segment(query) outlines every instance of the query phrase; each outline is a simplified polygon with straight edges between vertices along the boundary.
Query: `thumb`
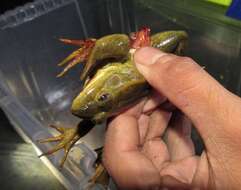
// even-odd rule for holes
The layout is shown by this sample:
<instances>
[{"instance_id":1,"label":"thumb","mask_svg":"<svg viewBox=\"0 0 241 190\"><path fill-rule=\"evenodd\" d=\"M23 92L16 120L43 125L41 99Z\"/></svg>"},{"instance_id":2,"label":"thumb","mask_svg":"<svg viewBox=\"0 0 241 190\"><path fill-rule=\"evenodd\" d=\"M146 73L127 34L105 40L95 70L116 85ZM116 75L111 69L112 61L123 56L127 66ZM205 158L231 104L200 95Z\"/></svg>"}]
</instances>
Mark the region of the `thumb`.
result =
<instances>
[{"instance_id":1,"label":"thumb","mask_svg":"<svg viewBox=\"0 0 241 190\"><path fill-rule=\"evenodd\" d=\"M237 128L237 123L240 124L241 104L240 98L237 97L229 92L224 88L201 67L190 58L177 56L170 54L164 53L156 49L149 47L145 47L137 51L134 56L134 60L137 68L140 72L154 89L165 96L176 106L186 114L192 121L205 142L206 137L225 135L225 132L230 132L232 126Z\"/></svg>"}]
</instances>

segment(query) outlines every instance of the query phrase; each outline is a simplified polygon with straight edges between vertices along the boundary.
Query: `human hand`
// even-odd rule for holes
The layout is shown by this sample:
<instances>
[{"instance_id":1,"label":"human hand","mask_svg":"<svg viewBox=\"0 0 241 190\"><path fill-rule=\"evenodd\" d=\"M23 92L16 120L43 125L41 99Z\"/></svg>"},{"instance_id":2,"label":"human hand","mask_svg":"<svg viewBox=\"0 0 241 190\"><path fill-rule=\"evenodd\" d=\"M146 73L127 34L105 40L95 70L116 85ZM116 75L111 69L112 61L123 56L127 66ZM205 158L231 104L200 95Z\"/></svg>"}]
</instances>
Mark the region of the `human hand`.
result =
<instances>
[{"instance_id":1,"label":"human hand","mask_svg":"<svg viewBox=\"0 0 241 190\"><path fill-rule=\"evenodd\" d=\"M239 161L241 157L241 99L228 91L224 88L197 64L191 58L181 57L164 53L152 48L142 48L135 53L135 62L138 69L158 94L147 100L143 100L137 105L114 118L109 124L106 136L103 160L105 166L119 187L125 189L240 189L241 185L241 164ZM189 118L199 133L205 145L205 149L200 156L195 155L192 141L190 137L190 128L191 126ZM175 112L171 119L171 113L166 111L159 106L167 99L186 115ZM163 139L165 129L167 133Z\"/></svg>"}]
</instances>

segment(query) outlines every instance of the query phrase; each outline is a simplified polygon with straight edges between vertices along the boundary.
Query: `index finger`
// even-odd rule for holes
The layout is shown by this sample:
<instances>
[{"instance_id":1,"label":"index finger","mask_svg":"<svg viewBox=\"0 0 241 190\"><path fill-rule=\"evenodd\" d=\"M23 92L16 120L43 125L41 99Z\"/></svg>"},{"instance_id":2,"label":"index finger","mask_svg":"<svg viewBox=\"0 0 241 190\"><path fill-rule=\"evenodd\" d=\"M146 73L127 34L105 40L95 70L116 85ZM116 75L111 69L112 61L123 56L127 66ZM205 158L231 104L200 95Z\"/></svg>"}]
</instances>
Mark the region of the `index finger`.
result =
<instances>
[{"instance_id":1,"label":"index finger","mask_svg":"<svg viewBox=\"0 0 241 190\"><path fill-rule=\"evenodd\" d=\"M115 179L118 185L126 189L129 188L131 189L141 187L148 187L156 185L159 185L160 181L159 173L153 165L151 161L146 158L140 151L140 139L138 127L138 117L141 112L144 102L141 103L114 118L110 123L106 134L104 150L103 160L105 167L108 171L111 176Z\"/></svg>"},{"instance_id":2,"label":"index finger","mask_svg":"<svg viewBox=\"0 0 241 190\"><path fill-rule=\"evenodd\" d=\"M138 125L138 119L140 116L142 112L142 110L146 100L142 100L142 101L138 103L129 109L112 119L108 126L108 131L107 129L105 140L106 144L105 149L109 150L108 149L108 148L111 144L111 149L122 151L136 150L140 143Z\"/></svg>"}]
</instances>

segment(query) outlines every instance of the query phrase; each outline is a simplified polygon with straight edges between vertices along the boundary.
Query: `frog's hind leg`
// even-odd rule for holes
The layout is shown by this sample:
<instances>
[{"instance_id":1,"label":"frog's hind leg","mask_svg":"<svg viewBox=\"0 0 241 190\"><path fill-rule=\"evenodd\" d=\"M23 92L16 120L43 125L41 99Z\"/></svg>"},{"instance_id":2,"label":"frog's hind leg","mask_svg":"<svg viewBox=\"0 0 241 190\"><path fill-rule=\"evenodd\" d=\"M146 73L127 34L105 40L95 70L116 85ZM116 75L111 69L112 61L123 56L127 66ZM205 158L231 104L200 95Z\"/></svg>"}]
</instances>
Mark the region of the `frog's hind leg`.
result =
<instances>
[{"instance_id":1,"label":"frog's hind leg","mask_svg":"<svg viewBox=\"0 0 241 190\"><path fill-rule=\"evenodd\" d=\"M100 184L106 189L107 189L109 182L110 177L107 171L101 163L97 165L95 170L95 174L93 175L89 181L89 185L87 189L91 189L95 184Z\"/></svg>"},{"instance_id":2,"label":"frog's hind leg","mask_svg":"<svg viewBox=\"0 0 241 190\"><path fill-rule=\"evenodd\" d=\"M53 137L45 139L38 140L39 143L54 142L59 142L58 144L48 151L40 155L39 157L46 155L50 155L62 149L64 149L64 156L61 161L60 163L60 167L62 167L63 166L66 159L70 150L79 139L85 135L93 128L94 124L90 121L89 121L84 120L80 122L77 127L73 128L66 128L53 125L50 125L50 127L55 129L56 130L60 133L60 135Z\"/></svg>"},{"instance_id":3,"label":"frog's hind leg","mask_svg":"<svg viewBox=\"0 0 241 190\"><path fill-rule=\"evenodd\" d=\"M95 163L95 171L94 175L90 178L89 183L89 185L87 189L91 189L95 184L101 184L105 189L108 186L110 177L107 171L103 165L102 162L102 155L103 147L102 147L95 150L97 154L97 159Z\"/></svg>"},{"instance_id":4,"label":"frog's hind leg","mask_svg":"<svg viewBox=\"0 0 241 190\"><path fill-rule=\"evenodd\" d=\"M183 55L184 53L184 51L188 45L187 43L187 39L184 38L184 39L180 41L177 45L176 50L175 48L174 54L179 55Z\"/></svg>"},{"instance_id":5,"label":"frog's hind leg","mask_svg":"<svg viewBox=\"0 0 241 190\"><path fill-rule=\"evenodd\" d=\"M68 63L68 65L64 68L62 72L57 75L57 77L61 77L69 70L76 65L82 62L86 61L91 51L95 44L95 39L77 40L64 39L60 39L60 41L66 44L68 44L80 46L80 48L72 53L62 61L58 64L58 66L62 66Z\"/></svg>"}]
</instances>

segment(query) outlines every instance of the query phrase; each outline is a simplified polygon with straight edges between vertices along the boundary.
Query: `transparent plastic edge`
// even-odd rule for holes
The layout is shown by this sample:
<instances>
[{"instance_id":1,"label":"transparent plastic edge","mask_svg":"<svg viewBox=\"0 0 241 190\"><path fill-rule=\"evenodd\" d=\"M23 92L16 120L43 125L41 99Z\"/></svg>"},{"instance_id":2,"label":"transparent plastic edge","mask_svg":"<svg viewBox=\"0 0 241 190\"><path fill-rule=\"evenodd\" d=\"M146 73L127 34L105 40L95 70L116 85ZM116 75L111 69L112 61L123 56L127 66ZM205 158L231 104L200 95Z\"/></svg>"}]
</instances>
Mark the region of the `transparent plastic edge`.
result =
<instances>
[{"instance_id":1,"label":"transparent plastic edge","mask_svg":"<svg viewBox=\"0 0 241 190\"><path fill-rule=\"evenodd\" d=\"M5 100L3 104L0 100L0 105L3 110L6 114L10 121L10 122L21 137L28 143L32 144L36 152L36 156L39 156L42 152L42 151L34 141L34 140L27 134L32 132L28 131L34 128L29 127L30 124L38 125L36 121L24 111L24 108L12 99L9 97L8 101ZM81 149L84 153L85 158L83 163L82 164L84 168L82 168L83 170L86 174L83 180L76 186L72 184L68 177L61 173L56 167L53 162L52 162L45 156L41 157L40 159L50 170L59 181L68 189L77 189L75 188L81 189L86 186L87 186L88 182L88 178L90 178L93 173L93 166L96 159L96 153L87 145L83 143L75 145L75 148L77 148ZM13 110L7 105L12 104L15 106L20 106L17 110L19 109L23 111L23 115L25 115L25 119L24 120L21 115L19 118L18 113L20 112L16 112L16 114L13 114ZM36 129L36 133L40 132L44 133L48 133L47 131L43 131L43 130L40 123L39 125L41 126L35 128L39 128L38 130ZM24 124L28 123L29 122L28 126L24 125Z\"/></svg>"},{"instance_id":2,"label":"transparent plastic edge","mask_svg":"<svg viewBox=\"0 0 241 190\"><path fill-rule=\"evenodd\" d=\"M35 1L16 8L12 10L8 11L1 15L0 16L0 29L3 29L15 26L31 20L35 18L45 14L53 10L66 5L66 4L73 3L76 1L74 0L35 0Z\"/></svg>"},{"instance_id":3,"label":"transparent plastic edge","mask_svg":"<svg viewBox=\"0 0 241 190\"><path fill-rule=\"evenodd\" d=\"M17 132L23 139L26 142L32 144L37 154L36 156L41 155L42 151L36 143L34 137L30 134L38 134L40 133L45 134L49 134L48 130L44 130L41 124L27 111L25 107L18 102L18 100L9 93L4 83L0 83L0 106ZM87 144L82 143L77 145L74 147L81 149L84 153L85 159L83 165L83 170L86 174L83 181L78 184L77 187L70 183L68 177L61 173L51 161L46 157L41 157L41 161L47 166L54 175L67 189L71 189L79 187L83 187L87 185L88 181L87 179L90 177L93 172L93 165L96 159L96 154ZM0 78L2 78L1 73L0 74Z\"/></svg>"}]
</instances>

